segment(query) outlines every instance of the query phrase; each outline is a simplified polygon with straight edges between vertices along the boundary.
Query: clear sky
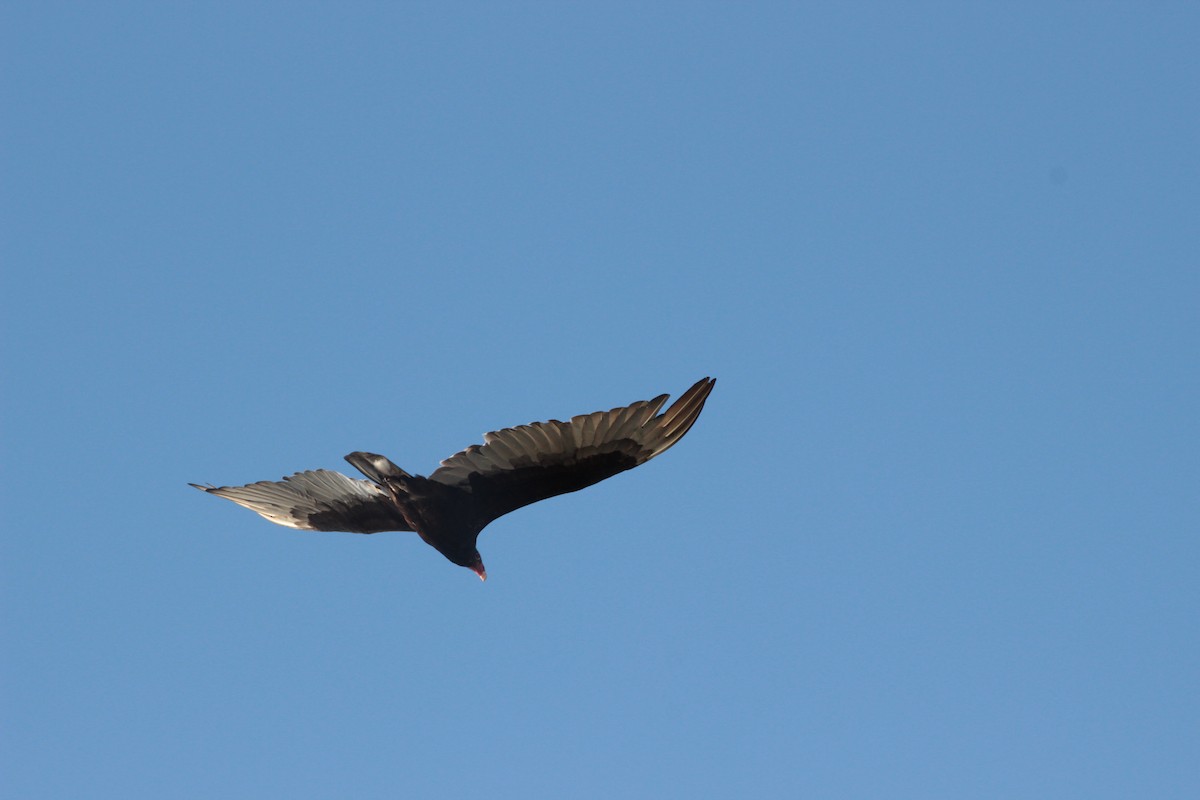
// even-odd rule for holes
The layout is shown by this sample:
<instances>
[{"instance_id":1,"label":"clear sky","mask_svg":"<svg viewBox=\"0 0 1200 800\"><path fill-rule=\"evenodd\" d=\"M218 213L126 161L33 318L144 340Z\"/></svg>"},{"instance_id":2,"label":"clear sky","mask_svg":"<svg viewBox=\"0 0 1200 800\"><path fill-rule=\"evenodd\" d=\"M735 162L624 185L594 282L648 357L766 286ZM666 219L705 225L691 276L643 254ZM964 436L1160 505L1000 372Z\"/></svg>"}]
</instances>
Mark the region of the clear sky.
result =
<instances>
[{"instance_id":1,"label":"clear sky","mask_svg":"<svg viewBox=\"0 0 1200 800\"><path fill-rule=\"evenodd\" d=\"M494 3L6 3L0 17L3 480L0 794L11 798L780 797L851 798L1192 798L1200 796L1200 267L1200 10L1192 3ZM365 448L420 474L494 428L600 410L684 388L707 374L719 381L700 422L677 448L634 472L502 518L481 536L486 584L405 532L371 536L291 531L188 487L186 482L243 483L321 467L353 472L341 456Z\"/></svg>"}]
</instances>

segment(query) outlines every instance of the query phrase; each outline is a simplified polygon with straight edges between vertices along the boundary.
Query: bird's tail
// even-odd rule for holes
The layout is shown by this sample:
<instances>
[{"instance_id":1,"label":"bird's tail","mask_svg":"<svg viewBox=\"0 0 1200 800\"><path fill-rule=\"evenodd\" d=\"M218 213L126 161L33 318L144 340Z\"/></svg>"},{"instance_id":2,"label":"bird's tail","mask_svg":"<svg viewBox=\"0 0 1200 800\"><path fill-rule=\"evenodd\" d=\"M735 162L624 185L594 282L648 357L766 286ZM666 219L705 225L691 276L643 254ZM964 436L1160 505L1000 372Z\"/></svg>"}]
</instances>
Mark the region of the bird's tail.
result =
<instances>
[{"instance_id":1,"label":"bird's tail","mask_svg":"<svg viewBox=\"0 0 1200 800\"><path fill-rule=\"evenodd\" d=\"M386 485L387 478L394 479L411 478L412 476L382 455L359 451L344 456L347 461L371 480L381 485Z\"/></svg>"}]
</instances>

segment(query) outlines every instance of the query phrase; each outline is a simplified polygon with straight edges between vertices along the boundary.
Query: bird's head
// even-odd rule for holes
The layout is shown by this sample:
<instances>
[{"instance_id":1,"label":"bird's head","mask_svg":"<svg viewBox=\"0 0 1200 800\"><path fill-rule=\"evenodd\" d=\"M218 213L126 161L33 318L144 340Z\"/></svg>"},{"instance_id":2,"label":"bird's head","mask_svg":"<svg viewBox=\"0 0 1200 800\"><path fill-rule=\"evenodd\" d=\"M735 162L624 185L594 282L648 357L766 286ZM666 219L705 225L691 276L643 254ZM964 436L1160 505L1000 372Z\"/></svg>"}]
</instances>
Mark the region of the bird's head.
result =
<instances>
[{"instance_id":1,"label":"bird's head","mask_svg":"<svg viewBox=\"0 0 1200 800\"><path fill-rule=\"evenodd\" d=\"M487 575L481 556L476 549L472 558L466 566L474 572L482 581L486 581Z\"/></svg>"},{"instance_id":2,"label":"bird's head","mask_svg":"<svg viewBox=\"0 0 1200 800\"><path fill-rule=\"evenodd\" d=\"M482 580L486 580L486 571L480 554L473 542L456 542L449 546L442 541L434 545L448 560L455 564L469 569L473 572Z\"/></svg>"}]
</instances>

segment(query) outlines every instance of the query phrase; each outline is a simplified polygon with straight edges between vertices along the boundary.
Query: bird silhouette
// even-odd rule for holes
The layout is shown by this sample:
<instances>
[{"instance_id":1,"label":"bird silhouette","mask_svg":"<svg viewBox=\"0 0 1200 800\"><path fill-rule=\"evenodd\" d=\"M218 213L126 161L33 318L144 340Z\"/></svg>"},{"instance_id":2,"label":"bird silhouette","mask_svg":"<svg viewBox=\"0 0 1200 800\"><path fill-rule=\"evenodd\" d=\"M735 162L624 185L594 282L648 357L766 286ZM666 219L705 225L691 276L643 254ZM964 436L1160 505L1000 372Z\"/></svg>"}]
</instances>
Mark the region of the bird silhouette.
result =
<instances>
[{"instance_id":1,"label":"bird silhouette","mask_svg":"<svg viewBox=\"0 0 1200 800\"><path fill-rule=\"evenodd\" d=\"M243 506L280 525L307 530L356 532L413 531L453 563L471 569L483 581L487 576L476 542L481 531L495 519L529 504L586 487L648 461L676 444L697 420L716 381L704 377L660 415L668 394L607 411L575 416L567 422L555 420L533 423L484 434L484 444L471 446L447 458L427 477L408 473L383 456L357 450L344 458L370 480L362 480L324 469L300 472L278 481L262 481L240 486L189 485Z\"/></svg>"}]
</instances>

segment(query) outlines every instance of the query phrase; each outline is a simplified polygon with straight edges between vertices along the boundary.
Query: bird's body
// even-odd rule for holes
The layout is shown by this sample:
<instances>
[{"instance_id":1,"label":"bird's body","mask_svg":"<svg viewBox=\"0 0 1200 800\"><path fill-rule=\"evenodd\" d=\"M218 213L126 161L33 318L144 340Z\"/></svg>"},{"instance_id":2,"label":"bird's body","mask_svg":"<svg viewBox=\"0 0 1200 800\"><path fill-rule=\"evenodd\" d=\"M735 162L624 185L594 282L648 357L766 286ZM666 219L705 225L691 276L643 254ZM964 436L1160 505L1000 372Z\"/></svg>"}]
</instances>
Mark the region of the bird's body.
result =
<instances>
[{"instance_id":1,"label":"bird's body","mask_svg":"<svg viewBox=\"0 0 1200 800\"><path fill-rule=\"evenodd\" d=\"M487 576L475 543L480 532L494 519L536 501L578 490L644 463L677 443L697 419L716 380L705 378L694 385L665 412L656 416L668 395L608 411L574 417L568 422L553 420L488 433L484 445L474 445L444 460L428 478L409 474L381 455L358 451L347 455L345 459L368 478L364 481L323 469L298 473L278 482L264 481L237 487L193 486L247 507L275 523L299 529L367 533L387 531L413 531L452 562L471 569L484 580Z\"/></svg>"}]
</instances>

